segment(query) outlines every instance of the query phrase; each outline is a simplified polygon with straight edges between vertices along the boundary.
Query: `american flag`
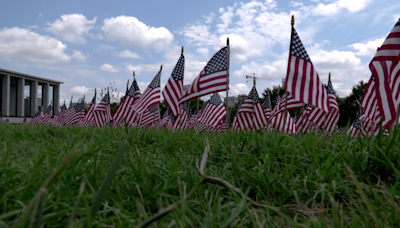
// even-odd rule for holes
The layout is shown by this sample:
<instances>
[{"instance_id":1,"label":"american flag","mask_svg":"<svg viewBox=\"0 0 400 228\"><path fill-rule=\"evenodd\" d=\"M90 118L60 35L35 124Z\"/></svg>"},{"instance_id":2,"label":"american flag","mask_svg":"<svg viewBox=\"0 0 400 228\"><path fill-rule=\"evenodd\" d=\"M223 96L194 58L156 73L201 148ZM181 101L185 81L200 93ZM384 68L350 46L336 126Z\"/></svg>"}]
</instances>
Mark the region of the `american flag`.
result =
<instances>
[{"instance_id":1,"label":"american flag","mask_svg":"<svg viewBox=\"0 0 400 228\"><path fill-rule=\"evenodd\" d=\"M330 113L326 113L325 121L324 126L323 128L329 133L334 133L336 127L340 117L339 105L336 99L336 93L333 88L330 77L329 78L326 90L327 90L328 96L329 105L331 109Z\"/></svg>"},{"instance_id":2,"label":"american flag","mask_svg":"<svg viewBox=\"0 0 400 228\"><path fill-rule=\"evenodd\" d=\"M54 126L58 126L60 125L59 118L60 113L57 107L55 107L55 109L53 117L52 123Z\"/></svg>"},{"instance_id":3,"label":"american flag","mask_svg":"<svg viewBox=\"0 0 400 228\"><path fill-rule=\"evenodd\" d=\"M183 91L184 68L185 63L185 59L182 53L181 56L178 61L163 91L162 92L164 99L170 110L173 116L178 116L180 113L180 108L179 101L182 95Z\"/></svg>"},{"instance_id":4,"label":"american flag","mask_svg":"<svg viewBox=\"0 0 400 228\"><path fill-rule=\"evenodd\" d=\"M169 114L168 108L165 113L163 115L157 126L158 128L162 128L162 127L166 126L171 118L171 116Z\"/></svg>"},{"instance_id":5,"label":"american flag","mask_svg":"<svg viewBox=\"0 0 400 228\"><path fill-rule=\"evenodd\" d=\"M144 129L142 128L153 126L153 125L155 122L156 124L160 117L160 113L158 107L157 109L157 105L154 105L152 106L142 114L142 117L140 125L140 129Z\"/></svg>"},{"instance_id":6,"label":"american flag","mask_svg":"<svg viewBox=\"0 0 400 228\"><path fill-rule=\"evenodd\" d=\"M292 28L292 41L290 49L288 66L285 89L298 101L302 103L312 104L314 106L325 111L329 113L330 109L328 102L328 97L327 92L314 67L308 55L304 46L301 41L299 36L294 28Z\"/></svg>"},{"instance_id":7,"label":"american flag","mask_svg":"<svg viewBox=\"0 0 400 228\"><path fill-rule=\"evenodd\" d=\"M238 113L240 109L242 104L240 103L239 102L237 109L237 110L234 117L232 124L232 130L235 131L239 131L239 126L240 128L238 121Z\"/></svg>"},{"instance_id":8,"label":"american flag","mask_svg":"<svg viewBox=\"0 0 400 228\"><path fill-rule=\"evenodd\" d=\"M27 125L28 123L27 119L24 115L24 120L20 123L23 125Z\"/></svg>"},{"instance_id":9,"label":"american flag","mask_svg":"<svg viewBox=\"0 0 400 228\"><path fill-rule=\"evenodd\" d=\"M52 111L52 105L49 105L47 109L45 114L43 116L42 123L45 124L50 124L50 120L53 114Z\"/></svg>"},{"instance_id":10,"label":"american flag","mask_svg":"<svg viewBox=\"0 0 400 228\"><path fill-rule=\"evenodd\" d=\"M186 101L185 103L181 104L180 107L180 114L177 116L176 117L173 127L173 131L179 130L183 130L187 128L187 118L189 110L188 109Z\"/></svg>"},{"instance_id":11,"label":"american flag","mask_svg":"<svg viewBox=\"0 0 400 228\"><path fill-rule=\"evenodd\" d=\"M361 105L363 109L364 115L371 119L374 119L376 107L377 105L376 92L375 81L375 77L373 76L372 75L367 85L362 98L361 101Z\"/></svg>"},{"instance_id":12,"label":"american flag","mask_svg":"<svg viewBox=\"0 0 400 228\"><path fill-rule=\"evenodd\" d=\"M375 80L376 96L379 111L383 119L382 126L386 129L395 121L396 113L400 101L398 100L400 79L400 19L399 19L385 40L381 47L380 47L369 65L370 69Z\"/></svg>"},{"instance_id":13,"label":"american flag","mask_svg":"<svg viewBox=\"0 0 400 228\"><path fill-rule=\"evenodd\" d=\"M268 123L271 117L271 106L270 102L268 98L270 97L268 96L263 103L264 115Z\"/></svg>"},{"instance_id":14,"label":"american flag","mask_svg":"<svg viewBox=\"0 0 400 228\"><path fill-rule=\"evenodd\" d=\"M132 106L126 114L125 118L127 123L128 123L131 125L136 124L140 116L139 114L138 116ZM140 100L141 94L140 89L135 79L134 79L133 83L134 95L134 99L132 103L133 105Z\"/></svg>"},{"instance_id":15,"label":"american flag","mask_svg":"<svg viewBox=\"0 0 400 228\"><path fill-rule=\"evenodd\" d=\"M131 85L126 94L123 100L117 109L113 116L113 121L112 126L114 127L122 123L124 123L124 119L126 119L127 124L128 123L130 122L130 118L128 119L127 117L132 117L133 115L133 108L131 107L137 99L136 93L137 94L138 92L140 97L140 91L137 84L136 80L134 80Z\"/></svg>"},{"instance_id":16,"label":"american flag","mask_svg":"<svg viewBox=\"0 0 400 228\"><path fill-rule=\"evenodd\" d=\"M206 124L210 126L215 127L226 117L226 109L218 93L214 93L211 98L206 105L203 112L202 111L201 117L198 121L203 124Z\"/></svg>"},{"instance_id":17,"label":"american flag","mask_svg":"<svg viewBox=\"0 0 400 228\"><path fill-rule=\"evenodd\" d=\"M134 111L139 115L143 113L147 110L152 106L160 103L160 85L161 69L154 78L141 96L137 103L133 106Z\"/></svg>"},{"instance_id":18,"label":"american flag","mask_svg":"<svg viewBox=\"0 0 400 228\"><path fill-rule=\"evenodd\" d=\"M59 116L59 125L63 125L64 123L64 116L67 110L67 108L65 104L65 100L64 99L64 103L62 107L61 106L61 110Z\"/></svg>"},{"instance_id":19,"label":"american flag","mask_svg":"<svg viewBox=\"0 0 400 228\"><path fill-rule=\"evenodd\" d=\"M368 117L365 113L359 117L360 121L361 121L362 127L364 130L365 134L371 136L369 137L373 136L371 135L378 136L380 132L380 117L379 112L376 108L376 113L375 117L371 118ZM385 137L389 135L389 133L387 129L381 128L384 130L383 135Z\"/></svg>"},{"instance_id":20,"label":"american flag","mask_svg":"<svg viewBox=\"0 0 400 228\"><path fill-rule=\"evenodd\" d=\"M241 115L241 113L249 113L251 117L251 122L247 122L247 121L250 121L246 118L242 119L242 121L246 121L246 126L252 126L253 131L254 130L258 130L265 125L269 124L268 123L264 113L264 109L258 95L258 93L255 87L252 88L250 92L246 99L244 101L240 108L238 118L241 118L247 115Z\"/></svg>"},{"instance_id":21,"label":"american flag","mask_svg":"<svg viewBox=\"0 0 400 228\"><path fill-rule=\"evenodd\" d=\"M188 129L191 129L195 127L197 123L197 117L199 110L195 110L195 111L190 117L188 121Z\"/></svg>"},{"instance_id":22,"label":"american flag","mask_svg":"<svg viewBox=\"0 0 400 228\"><path fill-rule=\"evenodd\" d=\"M97 127L100 128L111 121L112 118L111 113L111 108L109 92L108 93L104 95L104 96L100 102L95 108L93 112L95 122Z\"/></svg>"},{"instance_id":23,"label":"american flag","mask_svg":"<svg viewBox=\"0 0 400 228\"><path fill-rule=\"evenodd\" d=\"M173 130L173 126L176 118L175 116L171 116L171 117L167 125L167 127L168 129Z\"/></svg>"},{"instance_id":24,"label":"american flag","mask_svg":"<svg viewBox=\"0 0 400 228\"><path fill-rule=\"evenodd\" d=\"M285 125L284 127L284 123L283 119L285 118L285 112L283 111L284 112L280 112L273 116L271 120L270 127L271 129L275 129L278 131L284 132L288 134L291 133L296 134L297 132L295 123L290 114L287 110L286 114L286 118Z\"/></svg>"},{"instance_id":25,"label":"american flag","mask_svg":"<svg viewBox=\"0 0 400 228\"><path fill-rule=\"evenodd\" d=\"M286 111L285 110L285 105L288 112L288 110L301 109L304 105L304 104L296 100L291 94L285 93L281 99L279 99L279 101L278 105L275 106L273 112L272 110L271 116L273 116L280 112Z\"/></svg>"},{"instance_id":26,"label":"american flag","mask_svg":"<svg viewBox=\"0 0 400 228\"><path fill-rule=\"evenodd\" d=\"M64 125L73 125L78 122L85 116L84 102L82 99L82 101L71 108L67 110L63 118Z\"/></svg>"},{"instance_id":27,"label":"american flag","mask_svg":"<svg viewBox=\"0 0 400 228\"><path fill-rule=\"evenodd\" d=\"M347 135L356 136L360 136L362 137L366 135L364 130L362 126L362 124L359 118L361 117L359 116L357 116L355 120L348 130Z\"/></svg>"},{"instance_id":28,"label":"american flag","mask_svg":"<svg viewBox=\"0 0 400 228\"><path fill-rule=\"evenodd\" d=\"M309 129L313 124L310 120L309 117L309 115L311 111L313 106L306 103L303 110L298 117L295 122L296 128L298 133L306 134Z\"/></svg>"},{"instance_id":29,"label":"american flag","mask_svg":"<svg viewBox=\"0 0 400 228\"><path fill-rule=\"evenodd\" d=\"M82 126L89 126L93 124L95 124L94 115L93 115L95 107L96 107L96 92L93 97L91 103L85 115L85 116L82 121Z\"/></svg>"},{"instance_id":30,"label":"american flag","mask_svg":"<svg viewBox=\"0 0 400 228\"><path fill-rule=\"evenodd\" d=\"M42 106L40 106L37 113L36 114L33 120L33 124L36 125L42 123L42 117L43 115Z\"/></svg>"},{"instance_id":31,"label":"american flag","mask_svg":"<svg viewBox=\"0 0 400 228\"><path fill-rule=\"evenodd\" d=\"M226 91L227 87L228 64L229 50L229 46L227 46L218 51L209 61L187 90L185 92L180 100L180 104L186 102L195 98L201 97L205 95L222 91Z\"/></svg>"}]
</instances>

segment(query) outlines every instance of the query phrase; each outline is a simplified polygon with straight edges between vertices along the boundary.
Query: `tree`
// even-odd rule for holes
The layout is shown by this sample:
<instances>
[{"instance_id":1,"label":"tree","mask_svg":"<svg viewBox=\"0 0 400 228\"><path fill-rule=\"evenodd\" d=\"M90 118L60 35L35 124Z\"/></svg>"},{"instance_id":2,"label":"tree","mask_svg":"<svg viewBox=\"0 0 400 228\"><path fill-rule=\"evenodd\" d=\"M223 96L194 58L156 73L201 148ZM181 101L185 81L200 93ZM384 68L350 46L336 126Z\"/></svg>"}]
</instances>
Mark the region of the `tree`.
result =
<instances>
[{"instance_id":1,"label":"tree","mask_svg":"<svg viewBox=\"0 0 400 228\"><path fill-rule=\"evenodd\" d=\"M351 123L355 120L356 116L360 111L360 107L361 99L366 88L367 85L368 84L361 80L359 83L354 86L350 95L344 98L341 98L337 97L338 105L339 103L340 115L339 126L342 127L347 126L350 117L350 123Z\"/></svg>"}]
</instances>

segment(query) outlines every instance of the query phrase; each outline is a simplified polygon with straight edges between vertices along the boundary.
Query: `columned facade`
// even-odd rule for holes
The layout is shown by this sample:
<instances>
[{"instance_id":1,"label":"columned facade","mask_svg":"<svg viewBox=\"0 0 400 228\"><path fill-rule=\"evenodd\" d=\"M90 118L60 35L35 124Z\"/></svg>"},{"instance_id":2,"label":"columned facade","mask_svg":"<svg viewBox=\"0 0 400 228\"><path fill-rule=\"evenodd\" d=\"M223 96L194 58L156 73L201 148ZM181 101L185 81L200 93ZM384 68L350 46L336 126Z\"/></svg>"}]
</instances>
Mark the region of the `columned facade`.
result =
<instances>
[{"instance_id":1,"label":"columned facade","mask_svg":"<svg viewBox=\"0 0 400 228\"><path fill-rule=\"evenodd\" d=\"M42 106L44 112L46 111L48 106L52 103L53 108L59 108L60 90L60 86L63 82L56 81L22 73L0 68L0 111L3 118L9 118L11 123L13 118L18 119L17 123L20 123L19 119L25 117L29 118L34 116L40 106Z\"/></svg>"}]
</instances>

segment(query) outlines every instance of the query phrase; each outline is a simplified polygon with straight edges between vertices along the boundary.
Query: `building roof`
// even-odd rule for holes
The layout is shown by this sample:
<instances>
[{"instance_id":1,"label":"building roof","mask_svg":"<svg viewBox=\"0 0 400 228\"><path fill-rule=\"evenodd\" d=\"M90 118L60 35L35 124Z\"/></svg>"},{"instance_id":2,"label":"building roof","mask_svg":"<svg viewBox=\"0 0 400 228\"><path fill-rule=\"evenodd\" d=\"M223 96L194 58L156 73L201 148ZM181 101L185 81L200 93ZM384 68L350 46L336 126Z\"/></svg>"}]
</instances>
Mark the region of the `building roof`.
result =
<instances>
[{"instance_id":1,"label":"building roof","mask_svg":"<svg viewBox=\"0 0 400 228\"><path fill-rule=\"evenodd\" d=\"M0 74L4 74L12 76L23 77L29 79L45 82L48 82L54 84L63 84L63 82L40 77L27 74L19 72L9 70L1 68L0 69Z\"/></svg>"}]
</instances>

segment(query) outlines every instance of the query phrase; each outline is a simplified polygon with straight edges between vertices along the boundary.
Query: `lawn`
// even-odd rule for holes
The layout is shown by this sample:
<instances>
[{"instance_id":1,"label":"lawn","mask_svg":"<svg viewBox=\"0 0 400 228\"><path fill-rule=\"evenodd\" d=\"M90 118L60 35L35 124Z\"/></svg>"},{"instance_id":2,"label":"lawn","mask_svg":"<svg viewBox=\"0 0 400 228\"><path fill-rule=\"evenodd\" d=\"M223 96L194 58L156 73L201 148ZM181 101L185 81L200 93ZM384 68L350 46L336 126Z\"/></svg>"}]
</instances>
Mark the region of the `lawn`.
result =
<instances>
[{"instance_id":1,"label":"lawn","mask_svg":"<svg viewBox=\"0 0 400 228\"><path fill-rule=\"evenodd\" d=\"M0 124L0 227L127 227L147 225L154 227L383 227L400 227L400 211L399 207L400 185L399 135L396 130L385 140L380 137L370 139L348 137L343 135L331 136L311 134L303 136L291 136L279 133L233 133L217 134L206 132L198 134L191 130L172 133L168 130L107 129Z\"/></svg>"}]
</instances>

